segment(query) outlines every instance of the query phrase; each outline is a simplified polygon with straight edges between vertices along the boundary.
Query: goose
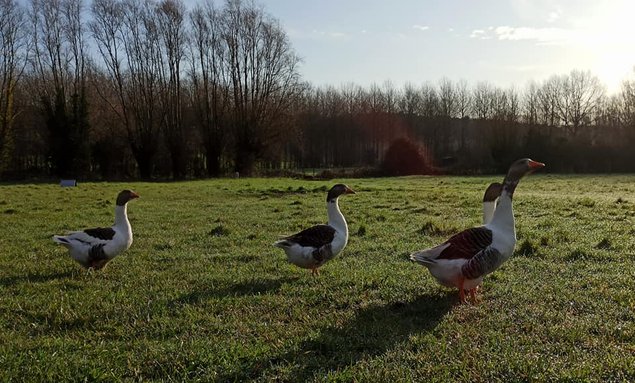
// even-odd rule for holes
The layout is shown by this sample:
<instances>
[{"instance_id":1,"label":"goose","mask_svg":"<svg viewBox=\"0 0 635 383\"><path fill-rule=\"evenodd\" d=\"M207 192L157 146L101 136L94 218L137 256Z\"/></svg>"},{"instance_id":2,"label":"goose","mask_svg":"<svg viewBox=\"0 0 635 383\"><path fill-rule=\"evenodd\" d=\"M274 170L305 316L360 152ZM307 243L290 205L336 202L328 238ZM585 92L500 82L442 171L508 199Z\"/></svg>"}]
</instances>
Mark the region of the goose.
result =
<instances>
[{"instance_id":1,"label":"goose","mask_svg":"<svg viewBox=\"0 0 635 383\"><path fill-rule=\"evenodd\" d=\"M317 225L306 229L298 233L282 238L274 243L275 246L284 250L287 256L289 262L301 268L310 269L313 276L320 274L318 268L341 252L346 246L348 239L348 227L345 219L339 208L338 200L341 195L350 194L355 194L354 190L343 184L336 184L329 190L326 200L327 204L328 224Z\"/></svg>"},{"instance_id":2,"label":"goose","mask_svg":"<svg viewBox=\"0 0 635 383\"><path fill-rule=\"evenodd\" d=\"M492 220L496 206L497 201L501 193L502 189L502 183L494 182L489 185L484 194L483 199L482 205L483 211L483 225L488 224Z\"/></svg>"},{"instance_id":3,"label":"goose","mask_svg":"<svg viewBox=\"0 0 635 383\"><path fill-rule=\"evenodd\" d=\"M515 224L512 206L512 199L514 191L522 177L546 165L542 163L526 158L515 161L510 167L504 179L501 192L491 220L482 226L471 228L456 234L440 245L411 254L410 259L426 267L439 283L445 286L459 288L460 302L466 302L464 290L468 290L473 301L476 302L476 289L481 283L484 276L496 270L512 255L516 242Z\"/></svg>"},{"instance_id":4,"label":"goose","mask_svg":"<svg viewBox=\"0 0 635 383\"><path fill-rule=\"evenodd\" d=\"M103 228L103 227L71 232L64 236L54 235L53 241L64 246L69 249L69 253L71 257L86 269L98 270L103 268L108 262L131 246L133 239L131 226L127 216L127 203L133 199L140 198L138 194L130 190L123 190L118 194L115 209L115 221L113 227Z\"/></svg>"}]
</instances>

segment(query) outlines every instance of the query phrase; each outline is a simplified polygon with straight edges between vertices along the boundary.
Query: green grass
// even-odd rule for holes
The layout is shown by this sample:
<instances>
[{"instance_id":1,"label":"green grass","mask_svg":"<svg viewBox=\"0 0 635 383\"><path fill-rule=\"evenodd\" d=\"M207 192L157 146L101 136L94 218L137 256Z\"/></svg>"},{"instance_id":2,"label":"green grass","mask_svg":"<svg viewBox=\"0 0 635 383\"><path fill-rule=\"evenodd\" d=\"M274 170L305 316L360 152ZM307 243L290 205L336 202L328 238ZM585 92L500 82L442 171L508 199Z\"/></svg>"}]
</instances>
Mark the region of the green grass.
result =
<instances>
[{"instance_id":1,"label":"green grass","mask_svg":"<svg viewBox=\"0 0 635 383\"><path fill-rule=\"evenodd\" d=\"M345 180L358 194L341 198L340 206L350 225L351 238L345 251L322 268L320 278L287 263L283 252L271 246L277 237L325 220L325 190L335 183L280 179L249 179L162 183L85 183L74 189L42 184L2 185L0 194L0 381L160 380L171 381L486 381L634 381L635 375L635 176L565 176L531 175L520 182L514 201L519 242L513 257L484 281L480 305L459 305L456 291L439 286L424 268L407 260L408 253L439 243L455 231L478 224L481 218L480 203L485 186L502 177L419 177ZM143 196L128 206L135 237L132 247L100 272L85 272L49 237L68 230L112 224L115 193L129 187Z\"/></svg>"}]
</instances>

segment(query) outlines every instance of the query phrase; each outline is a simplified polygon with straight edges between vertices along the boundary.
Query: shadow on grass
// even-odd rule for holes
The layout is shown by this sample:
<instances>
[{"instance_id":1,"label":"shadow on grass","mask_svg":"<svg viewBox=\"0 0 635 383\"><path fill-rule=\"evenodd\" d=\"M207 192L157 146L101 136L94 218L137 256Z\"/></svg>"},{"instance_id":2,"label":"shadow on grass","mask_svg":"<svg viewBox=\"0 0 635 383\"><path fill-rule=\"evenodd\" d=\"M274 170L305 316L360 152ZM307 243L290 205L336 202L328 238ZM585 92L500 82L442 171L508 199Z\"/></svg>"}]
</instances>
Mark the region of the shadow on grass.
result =
<instances>
[{"instance_id":1,"label":"shadow on grass","mask_svg":"<svg viewBox=\"0 0 635 383\"><path fill-rule=\"evenodd\" d=\"M300 277L284 277L286 278L255 280L233 284L217 288L208 286L190 292L170 302L167 306L194 305L200 304L210 299L216 298L235 297L264 294L276 292L282 285L296 281Z\"/></svg>"},{"instance_id":2,"label":"shadow on grass","mask_svg":"<svg viewBox=\"0 0 635 383\"><path fill-rule=\"evenodd\" d=\"M322 380L328 372L339 371L354 365L359 361L381 355L390 350L397 344L408 340L409 336L416 334L424 334L434 330L443 317L456 302L456 294L442 295L425 295L411 301L372 306L360 310L356 316L341 327L328 327L328 318L325 318L326 327L314 338L306 340L280 354L254 361L244 360L242 365L235 369L239 372L228 373L221 377L219 381L265 380L274 376L287 376L291 381Z\"/></svg>"},{"instance_id":3,"label":"shadow on grass","mask_svg":"<svg viewBox=\"0 0 635 383\"><path fill-rule=\"evenodd\" d=\"M61 272L50 274L37 274L33 273L29 274L12 276L2 277L0 279L0 286L7 287L23 283L41 283L59 279L71 277L75 274L70 271L65 272Z\"/></svg>"}]
</instances>

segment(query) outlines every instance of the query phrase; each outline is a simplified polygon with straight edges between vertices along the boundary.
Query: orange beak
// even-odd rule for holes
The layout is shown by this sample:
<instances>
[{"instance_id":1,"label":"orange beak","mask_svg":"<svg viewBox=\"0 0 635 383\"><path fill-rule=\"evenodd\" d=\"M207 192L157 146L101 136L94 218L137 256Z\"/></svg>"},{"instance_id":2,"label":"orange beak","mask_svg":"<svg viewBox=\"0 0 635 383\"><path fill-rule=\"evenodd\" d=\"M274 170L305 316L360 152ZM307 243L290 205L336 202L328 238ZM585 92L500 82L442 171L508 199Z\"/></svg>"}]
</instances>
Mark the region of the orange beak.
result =
<instances>
[{"instance_id":1,"label":"orange beak","mask_svg":"<svg viewBox=\"0 0 635 383\"><path fill-rule=\"evenodd\" d=\"M345 194L356 194L356 192L350 188L348 187L346 187Z\"/></svg>"},{"instance_id":2,"label":"orange beak","mask_svg":"<svg viewBox=\"0 0 635 383\"><path fill-rule=\"evenodd\" d=\"M531 160L530 160L528 165L529 165L530 168L535 170L540 168L545 167L545 164L543 163Z\"/></svg>"}]
</instances>

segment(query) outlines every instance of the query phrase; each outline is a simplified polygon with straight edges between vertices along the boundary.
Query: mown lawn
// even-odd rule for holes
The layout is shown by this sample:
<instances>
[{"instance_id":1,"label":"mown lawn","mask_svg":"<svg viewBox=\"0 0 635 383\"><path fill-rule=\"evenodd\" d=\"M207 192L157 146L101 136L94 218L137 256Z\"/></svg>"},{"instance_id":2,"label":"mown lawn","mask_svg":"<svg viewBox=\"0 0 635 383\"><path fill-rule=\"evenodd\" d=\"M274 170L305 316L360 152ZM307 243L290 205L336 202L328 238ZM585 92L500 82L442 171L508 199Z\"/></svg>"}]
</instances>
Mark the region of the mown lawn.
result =
<instances>
[{"instance_id":1,"label":"mown lawn","mask_svg":"<svg viewBox=\"0 0 635 383\"><path fill-rule=\"evenodd\" d=\"M281 179L231 179L174 183L85 183L74 189L42 184L1 185L0 197L0 381L160 380L171 381L478 381L635 381L635 176L556 176L535 174L522 180L514 197L519 244L513 257L484 281L480 305L459 305L456 291L440 287L424 268L407 260L408 253L440 242L457 230L479 224L481 218L480 201L486 185L503 177L420 177L343 180L359 193L341 198L340 205L349 222L351 237L345 251L325 266L318 278L287 263L282 251L271 246L279 234L289 234L309 225L325 222L325 190L337 181L324 182ZM100 272L85 272L50 240L51 235L73 229L111 224L115 196L122 188L132 188L143 196L128 206L135 237L132 248Z\"/></svg>"}]
</instances>

